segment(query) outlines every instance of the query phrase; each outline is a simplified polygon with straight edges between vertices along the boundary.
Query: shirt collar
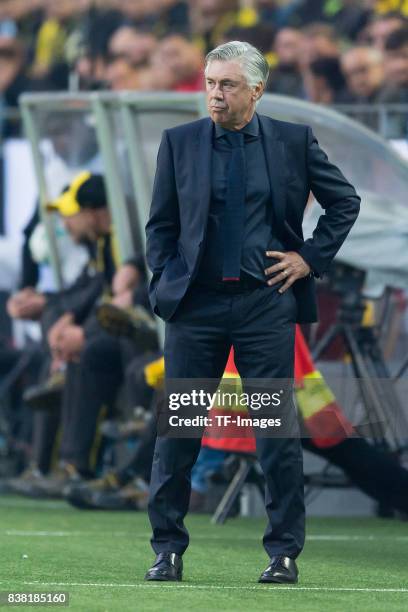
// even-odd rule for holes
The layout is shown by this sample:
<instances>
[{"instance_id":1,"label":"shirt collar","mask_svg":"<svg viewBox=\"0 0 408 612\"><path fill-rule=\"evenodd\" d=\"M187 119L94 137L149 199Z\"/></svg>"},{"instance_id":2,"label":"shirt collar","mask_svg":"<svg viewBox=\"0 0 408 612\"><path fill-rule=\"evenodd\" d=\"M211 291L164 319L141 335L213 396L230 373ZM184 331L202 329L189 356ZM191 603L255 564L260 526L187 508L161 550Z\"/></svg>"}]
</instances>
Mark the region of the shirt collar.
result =
<instances>
[{"instance_id":1,"label":"shirt collar","mask_svg":"<svg viewBox=\"0 0 408 612\"><path fill-rule=\"evenodd\" d=\"M242 128L238 132L252 136L259 137L259 121L257 113L254 113L252 119ZM217 139L227 134L231 131L224 128L220 124L215 123L215 136Z\"/></svg>"}]
</instances>

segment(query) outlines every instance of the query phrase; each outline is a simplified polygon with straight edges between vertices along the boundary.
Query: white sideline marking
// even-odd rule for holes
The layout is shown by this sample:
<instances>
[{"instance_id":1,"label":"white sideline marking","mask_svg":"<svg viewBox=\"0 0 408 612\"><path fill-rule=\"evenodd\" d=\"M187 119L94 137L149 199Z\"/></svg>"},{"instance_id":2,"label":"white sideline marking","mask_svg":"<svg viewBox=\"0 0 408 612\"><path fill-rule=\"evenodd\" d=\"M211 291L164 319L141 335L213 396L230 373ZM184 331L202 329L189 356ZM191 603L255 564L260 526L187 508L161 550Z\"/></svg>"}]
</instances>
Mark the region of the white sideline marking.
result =
<instances>
[{"instance_id":1,"label":"white sideline marking","mask_svg":"<svg viewBox=\"0 0 408 612\"><path fill-rule=\"evenodd\" d=\"M190 585L175 583L170 585L158 584L147 584L93 583L70 583L31 581L21 583L28 586L55 587L96 587L111 588L115 587L120 588L168 588L172 589L176 588L195 589L206 590L210 589L245 590L271 590L271 585L246 586L212 585ZM337 592L355 592L408 593L408 588L385 588L331 587L306 587L290 585L273 585L272 590L320 591Z\"/></svg>"},{"instance_id":2,"label":"white sideline marking","mask_svg":"<svg viewBox=\"0 0 408 612\"><path fill-rule=\"evenodd\" d=\"M14 500L13 502L9 502L6 498L2 499L0 497L0 508L3 508L7 510L14 509L33 509L38 510L39 508L43 509L60 510L65 510L70 509L66 502L62 501L42 501L39 504L39 500L30 502L29 501L21 500L22 501Z\"/></svg>"},{"instance_id":3,"label":"white sideline marking","mask_svg":"<svg viewBox=\"0 0 408 612\"><path fill-rule=\"evenodd\" d=\"M63 537L80 536L91 535L93 532L63 531L33 531L11 530L6 530L4 534L8 536L27 537ZM118 535L117 533L113 532L112 535ZM95 532L96 535L98 532Z\"/></svg>"},{"instance_id":4,"label":"white sideline marking","mask_svg":"<svg viewBox=\"0 0 408 612\"><path fill-rule=\"evenodd\" d=\"M312 534L305 537L309 541L326 541L330 542L335 541L387 541L408 542L408 536L404 535L378 536L374 534L363 535L331 534ZM3 533L8 536L15 537L70 537L99 536L101 532L97 531L62 531L57 530L53 531L45 530L5 530ZM130 531L113 531L107 533L114 537L127 537L144 539L148 538L148 534L133 533ZM200 539L220 541L231 540L236 540L234 536L225 537L221 535L211 534L206 535L201 535L193 536L193 539ZM258 541L261 536L250 536L242 535L239 540L245 540Z\"/></svg>"}]
</instances>

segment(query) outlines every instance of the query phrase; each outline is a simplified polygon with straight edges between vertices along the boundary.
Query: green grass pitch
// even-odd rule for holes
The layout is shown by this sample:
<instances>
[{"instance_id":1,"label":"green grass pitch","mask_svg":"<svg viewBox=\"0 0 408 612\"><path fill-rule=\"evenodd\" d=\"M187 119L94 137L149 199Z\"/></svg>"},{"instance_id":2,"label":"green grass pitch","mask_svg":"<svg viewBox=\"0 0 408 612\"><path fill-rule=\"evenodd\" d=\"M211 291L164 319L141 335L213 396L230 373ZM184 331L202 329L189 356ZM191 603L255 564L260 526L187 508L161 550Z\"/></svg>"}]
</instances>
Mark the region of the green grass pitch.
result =
<instances>
[{"instance_id":1,"label":"green grass pitch","mask_svg":"<svg viewBox=\"0 0 408 612\"><path fill-rule=\"evenodd\" d=\"M176 584L143 582L143 576L154 557L149 544L149 525L146 513L124 513L90 512L75 510L63 502L40 502L2 495L0 502L0 591L67 591L71 595L69 608L47 607L51 609L90 611L205 611L272 610L282 612L365 612L391 612L408 610L408 523L376 519L308 519L306 548L298 561L300 579L298 585L278 586L257 584L257 579L268 560L260 544L265 520L240 518L231 520L222 526L211 526L208 515L190 516L187 522L191 536L190 546L184 557L184 581ZM38 609L31 606L24 606L19 609Z\"/></svg>"}]
</instances>

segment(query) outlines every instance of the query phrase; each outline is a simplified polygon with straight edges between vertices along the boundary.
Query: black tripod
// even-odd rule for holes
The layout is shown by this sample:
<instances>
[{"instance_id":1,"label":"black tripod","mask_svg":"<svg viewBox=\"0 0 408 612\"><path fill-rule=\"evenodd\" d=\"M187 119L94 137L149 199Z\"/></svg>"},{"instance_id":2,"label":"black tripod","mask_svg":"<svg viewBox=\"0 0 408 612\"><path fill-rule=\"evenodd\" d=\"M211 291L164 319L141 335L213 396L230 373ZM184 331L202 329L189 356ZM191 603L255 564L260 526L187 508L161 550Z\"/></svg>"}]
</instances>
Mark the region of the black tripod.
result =
<instances>
[{"instance_id":1,"label":"black tripod","mask_svg":"<svg viewBox=\"0 0 408 612\"><path fill-rule=\"evenodd\" d=\"M357 381L363 403L368 419L367 428L361 428L361 432L373 439L374 443L384 449L398 454L405 449L406 440L400 439L398 431L407 432L402 406L396 391L394 382L386 365L378 340L379 328L375 326L362 326L362 320L365 308L365 300L361 294L366 272L344 264L335 264L328 283L334 292L341 295L341 304L338 311L336 322L317 343L312 354L316 361L337 337L341 338L350 357L354 375ZM404 417L404 425L400 422Z\"/></svg>"}]
</instances>

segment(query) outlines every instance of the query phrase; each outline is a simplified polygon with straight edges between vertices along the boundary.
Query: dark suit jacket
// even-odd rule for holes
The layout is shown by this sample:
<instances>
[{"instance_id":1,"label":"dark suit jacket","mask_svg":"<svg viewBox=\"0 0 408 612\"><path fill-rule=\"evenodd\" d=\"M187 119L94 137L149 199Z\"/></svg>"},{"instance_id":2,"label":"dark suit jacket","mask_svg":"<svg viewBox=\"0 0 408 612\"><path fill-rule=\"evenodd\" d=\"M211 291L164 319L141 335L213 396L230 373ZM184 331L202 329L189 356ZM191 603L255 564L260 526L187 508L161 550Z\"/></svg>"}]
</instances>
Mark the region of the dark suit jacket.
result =
<instances>
[{"instance_id":1,"label":"dark suit jacket","mask_svg":"<svg viewBox=\"0 0 408 612\"><path fill-rule=\"evenodd\" d=\"M331 164L308 126L283 122L259 115L271 188L275 233L288 250L296 250L310 266L314 273L295 282L293 286L298 306L298 322L312 322L317 320L314 278L323 274L341 246L359 213L360 200L353 187L345 178L337 167ZM212 140L213 123L211 119L205 118L164 131L159 149L149 222L146 226L148 264L152 272L149 294L153 310L165 320L171 319L197 272L203 249L210 201ZM311 239L304 241L302 231L302 221L310 190L325 210L319 221Z\"/></svg>"}]
</instances>

